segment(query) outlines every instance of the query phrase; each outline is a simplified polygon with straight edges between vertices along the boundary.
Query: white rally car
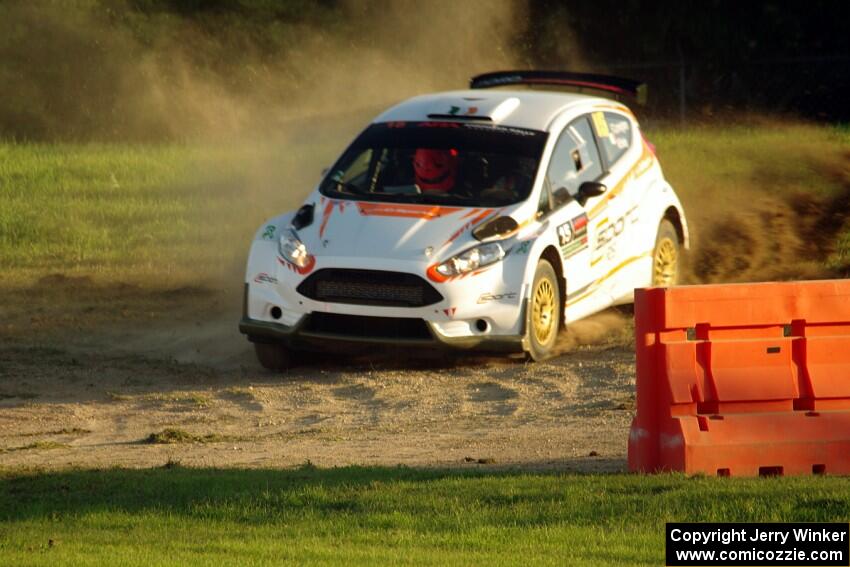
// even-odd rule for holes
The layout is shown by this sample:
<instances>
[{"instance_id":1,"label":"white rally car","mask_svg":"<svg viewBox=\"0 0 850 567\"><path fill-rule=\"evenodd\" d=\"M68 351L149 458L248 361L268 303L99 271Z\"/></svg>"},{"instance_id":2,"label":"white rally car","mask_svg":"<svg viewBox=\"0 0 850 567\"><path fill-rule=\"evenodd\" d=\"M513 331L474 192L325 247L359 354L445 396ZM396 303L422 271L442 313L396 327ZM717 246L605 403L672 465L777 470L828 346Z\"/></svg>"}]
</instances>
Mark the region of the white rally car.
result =
<instances>
[{"instance_id":1,"label":"white rally car","mask_svg":"<svg viewBox=\"0 0 850 567\"><path fill-rule=\"evenodd\" d=\"M632 301L634 288L677 283L680 250L689 243L684 211L629 108L613 100L580 94L496 88L508 85L551 85L639 96L643 86L631 80L567 72L507 71L473 77L470 90L416 96L384 112L355 139L297 211L287 212L266 222L256 232L247 265L242 332L255 344L258 360L269 369L286 367L290 350L323 350L333 345L393 344L412 347L437 346L523 352L538 360L552 353L560 327L610 306Z\"/></svg>"}]
</instances>

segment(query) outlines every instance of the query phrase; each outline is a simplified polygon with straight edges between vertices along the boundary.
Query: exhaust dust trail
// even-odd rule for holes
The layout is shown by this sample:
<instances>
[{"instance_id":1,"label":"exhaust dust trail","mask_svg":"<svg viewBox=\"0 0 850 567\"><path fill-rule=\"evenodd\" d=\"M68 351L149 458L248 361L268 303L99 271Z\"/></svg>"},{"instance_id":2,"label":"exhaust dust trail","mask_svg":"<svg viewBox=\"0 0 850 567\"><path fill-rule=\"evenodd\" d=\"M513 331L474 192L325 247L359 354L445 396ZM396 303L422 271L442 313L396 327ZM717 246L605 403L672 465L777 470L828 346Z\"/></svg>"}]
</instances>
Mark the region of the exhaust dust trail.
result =
<instances>
[{"instance_id":1,"label":"exhaust dust trail","mask_svg":"<svg viewBox=\"0 0 850 567\"><path fill-rule=\"evenodd\" d=\"M296 15L282 6L230 13L225 9L194 10L156 9L155 3L141 10L130 0L70 0L64 3L36 0L0 4L0 87L5 102L0 112L0 131L9 130L39 139L155 140L266 139L281 133L290 141L311 134L309 120L362 120L369 114L411 95L437 90L464 87L471 74L518 64L517 42L527 26L527 10L520 0L482 0L417 2L410 0L339 1L329 6L308 5ZM271 10L277 19L262 21L263 10Z\"/></svg>"}]
</instances>

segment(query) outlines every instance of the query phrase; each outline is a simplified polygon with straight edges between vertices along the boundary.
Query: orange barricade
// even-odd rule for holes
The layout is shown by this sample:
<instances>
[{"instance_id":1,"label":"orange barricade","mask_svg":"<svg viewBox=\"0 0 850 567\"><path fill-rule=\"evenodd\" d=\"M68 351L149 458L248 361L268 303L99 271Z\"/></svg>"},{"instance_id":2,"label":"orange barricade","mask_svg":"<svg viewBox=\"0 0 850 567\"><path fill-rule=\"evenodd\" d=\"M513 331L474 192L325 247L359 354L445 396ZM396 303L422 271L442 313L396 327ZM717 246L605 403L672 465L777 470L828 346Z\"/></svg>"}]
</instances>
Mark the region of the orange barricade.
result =
<instances>
[{"instance_id":1,"label":"orange barricade","mask_svg":"<svg viewBox=\"0 0 850 567\"><path fill-rule=\"evenodd\" d=\"M628 459L631 471L678 471L723 476L811 474L850 474L850 280L692 286L636 290L635 309L637 368L637 414L630 430Z\"/></svg>"}]
</instances>

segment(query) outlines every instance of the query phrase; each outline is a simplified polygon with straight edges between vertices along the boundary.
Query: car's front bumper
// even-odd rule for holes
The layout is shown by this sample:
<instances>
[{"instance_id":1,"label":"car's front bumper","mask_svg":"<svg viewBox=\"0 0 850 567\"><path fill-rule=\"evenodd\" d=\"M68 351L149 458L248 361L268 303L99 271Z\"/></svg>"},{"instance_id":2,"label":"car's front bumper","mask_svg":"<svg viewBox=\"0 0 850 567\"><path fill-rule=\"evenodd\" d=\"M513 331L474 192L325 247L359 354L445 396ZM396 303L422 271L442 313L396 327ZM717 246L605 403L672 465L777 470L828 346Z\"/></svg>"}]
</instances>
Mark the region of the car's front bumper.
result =
<instances>
[{"instance_id":1,"label":"car's front bumper","mask_svg":"<svg viewBox=\"0 0 850 567\"><path fill-rule=\"evenodd\" d=\"M525 280L528 254L509 254L497 264L474 274L441 282L426 279L427 262L424 256L421 260L339 256L320 256L307 273L301 273L279 257L275 242L259 240L253 243L247 267L243 316L240 328L253 341L275 341L306 348L322 343L409 345L505 351L523 351L527 292ZM405 274L418 278L437 292L437 300L417 306L395 306L379 302L368 304L351 301L321 300L309 287L299 291L301 285L325 270L340 272L386 271L389 286L396 275ZM415 333L393 333L392 323L397 321L404 330L416 325ZM373 325L380 327L380 333L371 333ZM350 320L363 320L349 325ZM356 333L347 332L355 327Z\"/></svg>"},{"instance_id":2,"label":"car's front bumper","mask_svg":"<svg viewBox=\"0 0 850 567\"><path fill-rule=\"evenodd\" d=\"M349 349L366 344L399 347L412 346L423 349L439 349L474 350L486 352L515 353L525 350L524 339L527 301L523 300L520 306L520 320L523 322L517 335L481 335L449 336L442 334L434 323L423 319L409 318L419 324L426 331L415 337L400 335L394 336L386 333L371 335L366 331L354 334L326 329L315 329L309 325L311 314L303 314L291 324L253 319L248 315L249 285L245 283L245 299L243 305L243 316L239 324L239 330L252 342L283 344L291 348L307 350L323 350L329 348ZM366 320L373 316L361 316Z\"/></svg>"}]
</instances>

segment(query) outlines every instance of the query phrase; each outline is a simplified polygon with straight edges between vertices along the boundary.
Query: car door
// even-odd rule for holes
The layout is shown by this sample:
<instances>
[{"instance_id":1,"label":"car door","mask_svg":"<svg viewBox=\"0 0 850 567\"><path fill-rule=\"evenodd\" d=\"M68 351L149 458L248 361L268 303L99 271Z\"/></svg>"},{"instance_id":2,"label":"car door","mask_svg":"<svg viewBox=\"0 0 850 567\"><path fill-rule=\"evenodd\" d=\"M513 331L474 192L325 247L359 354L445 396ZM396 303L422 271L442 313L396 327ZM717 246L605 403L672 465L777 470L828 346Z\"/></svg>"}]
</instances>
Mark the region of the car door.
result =
<instances>
[{"instance_id":1,"label":"car door","mask_svg":"<svg viewBox=\"0 0 850 567\"><path fill-rule=\"evenodd\" d=\"M590 117L605 171L603 182L608 187L607 196L588 213L597 236L591 260L601 292L609 296L612 302L631 299L635 281L641 279L636 277L635 270L643 270L643 264L639 262L647 246L646 238L638 233L640 214L639 181L633 173L639 152L632 151L636 131L629 117L617 112L600 110L591 113Z\"/></svg>"},{"instance_id":2,"label":"car door","mask_svg":"<svg viewBox=\"0 0 850 567\"><path fill-rule=\"evenodd\" d=\"M596 291L594 269L591 263L595 236L589 221L588 211L601 202L605 195L583 198L578 190L585 181L596 181L605 176L588 115L584 115L570 122L561 132L549 162L539 209L538 216L547 218L556 232L567 283L566 321L574 320L599 309L610 301L608 297L601 297Z\"/></svg>"}]
</instances>

